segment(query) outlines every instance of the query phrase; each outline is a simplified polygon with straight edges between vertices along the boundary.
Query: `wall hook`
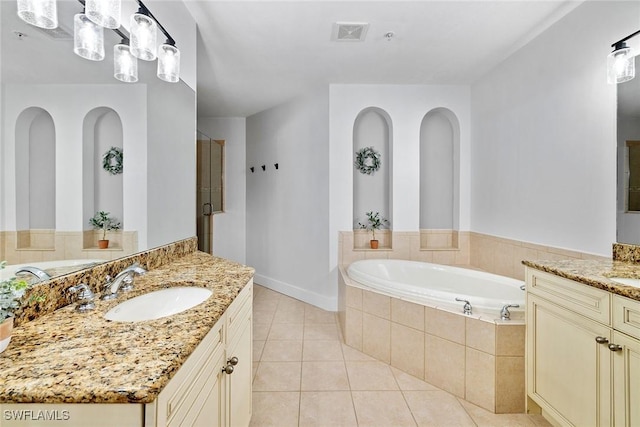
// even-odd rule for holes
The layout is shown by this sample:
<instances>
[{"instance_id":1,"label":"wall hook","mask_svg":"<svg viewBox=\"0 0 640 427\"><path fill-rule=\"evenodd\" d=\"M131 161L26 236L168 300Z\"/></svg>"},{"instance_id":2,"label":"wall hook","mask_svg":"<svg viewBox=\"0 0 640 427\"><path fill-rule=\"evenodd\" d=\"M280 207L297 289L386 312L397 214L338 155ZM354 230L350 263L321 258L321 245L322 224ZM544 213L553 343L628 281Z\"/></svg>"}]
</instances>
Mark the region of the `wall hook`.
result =
<instances>
[{"instance_id":1,"label":"wall hook","mask_svg":"<svg viewBox=\"0 0 640 427\"><path fill-rule=\"evenodd\" d=\"M279 164L277 163L275 163L274 166L277 171L279 168Z\"/></svg>"},{"instance_id":2,"label":"wall hook","mask_svg":"<svg viewBox=\"0 0 640 427\"><path fill-rule=\"evenodd\" d=\"M261 166L263 171L267 170L266 169L266 165L263 165Z\"/></svg>"},{"instance_id":3,"label":"wall hook","mask_svg":"<svg viewBox=\"0 0 640 427\"><path fill-rule=\"evenodd\" d=\"M250 167L251 174L252 173L254 173L254 167Z\"/></svg>"}]
</instances>

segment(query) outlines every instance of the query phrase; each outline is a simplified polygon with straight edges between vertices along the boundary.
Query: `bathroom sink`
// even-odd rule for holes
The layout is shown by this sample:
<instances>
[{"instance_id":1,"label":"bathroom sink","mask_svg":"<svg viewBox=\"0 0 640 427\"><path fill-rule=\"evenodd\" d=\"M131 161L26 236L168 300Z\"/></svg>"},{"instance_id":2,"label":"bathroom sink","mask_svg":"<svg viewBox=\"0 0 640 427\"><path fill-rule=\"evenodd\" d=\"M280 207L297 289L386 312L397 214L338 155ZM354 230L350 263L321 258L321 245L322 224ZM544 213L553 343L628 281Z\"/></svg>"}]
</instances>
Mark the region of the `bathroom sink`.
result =
<instances>
[{"instance_id":1,"label":"bathroom sink","mask_svg":"<svg viewBox=\"0 0 640 427\"><path fill-rule=\"evenodd\" d=\"M634 278L613 277L608 279L618 283L629 286L636 287L640 288L640 279Z\"/></svg>"},{"instance_id":2,"label":"bathroom sink","mask_svg":"<svg viewBox=\"0 0 640 427\"><path fill-rule=\"evenodd\" d=\"M152 292L130 299L119 304L111 309L104 315L105 319L118 322L131 322L151 320L169 316L182 312L195 306L203 302L213 294L211 290L199 287L173 287Z\"/></svg>"}]
</instances>

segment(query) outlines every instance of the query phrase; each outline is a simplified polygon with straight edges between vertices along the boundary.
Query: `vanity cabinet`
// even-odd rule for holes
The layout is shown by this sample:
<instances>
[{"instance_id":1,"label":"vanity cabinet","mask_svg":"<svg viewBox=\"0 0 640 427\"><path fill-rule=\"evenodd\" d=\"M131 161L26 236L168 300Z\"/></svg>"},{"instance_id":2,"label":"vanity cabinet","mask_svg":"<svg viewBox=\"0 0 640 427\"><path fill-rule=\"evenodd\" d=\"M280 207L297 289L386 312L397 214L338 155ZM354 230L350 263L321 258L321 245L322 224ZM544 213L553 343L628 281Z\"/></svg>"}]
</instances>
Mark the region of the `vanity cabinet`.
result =
<instances>
[{"instance_id":1,"label":"vanity cabinet","mask_svg":"<svg viewBox=\"0 0 640 427\"><path fill-rule=\"evenodd\" d=\"M171 427L175 426L202 427L247 427L251 419L252 333L253 280L250 280L226 311L182 365L152 403L148 404L0 404L1 427L45 427L62 425L70 427L111 427L116 426L139 427Z\"/></svg>"},{"instance_id":2,"label":"vanity cabinet","mask_svg":"<svg viewBox=\"0 0 640 427\"><path fill-rule=\"evenodd\" d=\"M593 287L533 269L527 267L527 396L541 407L545 414L559 425L576 426L629 426L640 425L640 365L640 303Z\"/></svg>"}]
</instances>

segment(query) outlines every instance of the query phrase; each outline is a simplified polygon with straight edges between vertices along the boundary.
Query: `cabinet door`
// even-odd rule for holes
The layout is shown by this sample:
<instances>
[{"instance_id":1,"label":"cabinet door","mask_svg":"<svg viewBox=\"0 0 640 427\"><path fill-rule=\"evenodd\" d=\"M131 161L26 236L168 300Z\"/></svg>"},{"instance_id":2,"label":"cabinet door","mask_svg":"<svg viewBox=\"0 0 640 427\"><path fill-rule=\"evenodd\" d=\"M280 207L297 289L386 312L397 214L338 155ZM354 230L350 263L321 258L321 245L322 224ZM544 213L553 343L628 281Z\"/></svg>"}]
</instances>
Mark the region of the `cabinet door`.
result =
<instances>
[{"instance_id":1,"label":"cabinet door","mask_svg":"<svg viewBox=\"0 0 640 427\"><path fill-rule=\"evenodd\" d=\"M202 405L197 413L192 414L195 416L192 422L185 420L182 425L192 427L213 427L225 425L225 398L226 394L224 374L222 368L225 364L224 352L221 352L218 358L212 363L214 369L204 388L201 391L197 399ZM197 402L193 402L195 407Z\"/></svg>"},{"instance_id":2,"label":"cabinet door","mask_svg":"<svg viewBox=\"0 0 640 427\"><path fill-rule=\"evenodd\" d=\"M612 353L605 343L596 343L596 336L611 341L611 328L577 314L534 295L527 294L527 388L529 396L553 417L559 424L578 426L603 426L611 424L611 361Z\"/></svg>"},{"instance_id":3,"label":"cabinet door","mask_svg":"<svg viewBox=\"0 0 640 427\"><path fill-rule=\"evenodd\" d=\"M230 345L227 351L227 361L236 356L239 362L235 366L232 374L228 375L229 398L228 399L229 425L233 427L244 427L248 426L251 418L252 410L252 320L251 311L250 309L242 321L243 325L239 328L233 337L229 337L230 341Z\"/></svg>"},{"instance_id":4,"label":"cabinet door","mask_svg":"<svg viewBox=\"0 0 640 427\"><path fill-rule=\"evenodd\" d=\"M613 354L614 366L614 403L615 413L614 418L616 427L623 426L640 426L640 341L618 332L614 330L613 337L613 343L620 346L622 348Z\"/></svg>"}]
</instances>

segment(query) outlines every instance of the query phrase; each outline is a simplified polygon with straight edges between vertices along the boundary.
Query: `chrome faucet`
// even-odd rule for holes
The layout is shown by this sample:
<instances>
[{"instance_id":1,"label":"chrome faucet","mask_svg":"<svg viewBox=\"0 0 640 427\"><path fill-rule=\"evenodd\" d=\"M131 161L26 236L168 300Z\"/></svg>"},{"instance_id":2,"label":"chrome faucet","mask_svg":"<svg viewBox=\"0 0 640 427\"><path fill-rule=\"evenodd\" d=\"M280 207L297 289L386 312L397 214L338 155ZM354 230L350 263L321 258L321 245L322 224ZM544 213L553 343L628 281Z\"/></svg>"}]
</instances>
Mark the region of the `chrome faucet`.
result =
<instances>
[{"instance_id":1,"label":"chrome faucet","mask_svg":"<svg viewBox=\"0 0 640 427\"><path fill-rule=\"evenodd\" d=\"M30 266L26 266L21 268L15 272L15 276L21 273L29 273L35 276L38 280L38 282L50 279L52 277L44 271L36 267Z\"/></svg>"},{"instance_id":2,"label":"chrome faucet","mask_svg":"<svg viewBox=\"0 0 640 427\"><path fill-rule=\"evenodd\" d=\"M78 304L76 307L76 311L84 312L95 309L94 299L95 295L85 283L81 283L77 285L68 288L69 293L77 294L77 300Z\"/></svg>"},{"instance_id":3,"label":"chrome faucet","mask_svg":"<svg viewBox=\"0 0 640 427\"><path fill-rule=\"evenodd\" d=\"M521 307L517 304L508 304L503 306L500 312L501 320L510 320L510 313L509 309L510 307L517 308Z\"/></svg>"},{"instance_id":4,"label":"chrome faucet","mask_svg":"<svg viewBox=\"0 0 640 427\"><path fill-rule=\"evenodd\" d=\"M472 307L471 303L467 300L459 298L456 297L455 300L459 302L465 302L464 306L463 307L463 313L466 315L471 315L472 313Z\"/></svg>"},{"instance_id":5,"label":"chrome faucet","mask_svg":"<svg viewBox=\"0 0 640 427\"><path fill-rule=\"evenodd\" d=\"M144 275L147 271L138 264L140 263L134 263L117 274L113 280L107 275L107 281L104 288L104 293L101 299L108 300L116 298L118 293L118 290L121 289L125 291L133 289L133 280L135 275Z\"/></svg>"}]
</instances>

